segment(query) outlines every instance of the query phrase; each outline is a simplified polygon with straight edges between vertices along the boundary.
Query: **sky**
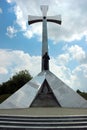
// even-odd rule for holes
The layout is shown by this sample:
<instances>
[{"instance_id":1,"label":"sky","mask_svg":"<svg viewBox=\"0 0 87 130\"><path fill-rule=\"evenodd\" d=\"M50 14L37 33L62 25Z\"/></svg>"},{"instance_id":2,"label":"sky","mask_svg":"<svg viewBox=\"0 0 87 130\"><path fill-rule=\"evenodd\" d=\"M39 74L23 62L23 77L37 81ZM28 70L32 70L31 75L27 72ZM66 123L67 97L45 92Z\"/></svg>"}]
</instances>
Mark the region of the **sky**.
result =
<instances>
[{"instance_id":1,"label":"sky","mask_svg":"<svg viewBox=\"0 0 87 130\"><path fill-rule=\"evenodd\" d=\"M42 13L40 9L40 5L48 5L49 7L47 14L48 16L61 15L62 21L62 22L61 26L57 24L51 22L47 23L48 31L48 44L50 60L50 71L54 73L54 74L68 85L73 89L75 90L79 89L82 91L86 91L87 93L87 0L0 0L0 84L7 81L10 78L16 73L22 70L28 70L30 74L34 77L35 76L40 72L41 72L41 60L42 38L42 23L37 23L30 25L28 25L28 15L41 16L42 16Z\"/></svg>"}]
</instances>

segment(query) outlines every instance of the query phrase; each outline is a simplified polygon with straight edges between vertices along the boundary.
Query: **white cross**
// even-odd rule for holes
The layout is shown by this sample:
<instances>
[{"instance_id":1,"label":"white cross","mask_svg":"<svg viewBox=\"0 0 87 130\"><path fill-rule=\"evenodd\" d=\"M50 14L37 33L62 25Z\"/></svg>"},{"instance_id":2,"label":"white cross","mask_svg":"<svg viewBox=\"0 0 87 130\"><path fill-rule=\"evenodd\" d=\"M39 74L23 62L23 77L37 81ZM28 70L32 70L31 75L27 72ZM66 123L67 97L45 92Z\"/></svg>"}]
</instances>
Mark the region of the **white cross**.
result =
<instances>
[{"instance_id":1,"label":"white cross","mask_svg":"<svg viewBox=\"0 0 87 130\"><path fill-rule=\"evenodd\" d=\"M42 38L42 71L45 70L49 70L49 63L48 48L48 43L47 28L47 22L53 22L59 24L61 24L61 16L60 15L52 16L47 16L48 5L47 7L47 5L43 5L42 4L41 9L43 16L35 16L29 15L28 18L28 23L29 25L37 22L43 22ZM47 54L47 56L44 55ZM48 55L48 59L47 57Z\"/></svg>"}]
</instances>

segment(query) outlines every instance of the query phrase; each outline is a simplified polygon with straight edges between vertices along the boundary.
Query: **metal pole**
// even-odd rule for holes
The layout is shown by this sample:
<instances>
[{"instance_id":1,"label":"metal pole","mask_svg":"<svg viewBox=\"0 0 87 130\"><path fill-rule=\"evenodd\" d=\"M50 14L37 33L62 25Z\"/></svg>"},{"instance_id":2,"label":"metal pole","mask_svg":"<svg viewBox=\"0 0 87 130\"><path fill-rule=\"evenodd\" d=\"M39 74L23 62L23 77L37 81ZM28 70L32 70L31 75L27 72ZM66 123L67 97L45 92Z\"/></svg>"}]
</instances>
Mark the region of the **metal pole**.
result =
<instances>
[{"instance_id":1,"label":"metal pole","mask_svg":"<svg viewBox=\"0 0 87 130\"><path fill-rule=\"evenodd\" d=\"M36 16L34 16L30 15L29 18L28 23L29 25L37 22L42 22L43 23L42 28L42 60L41 58L42 62L41 68L42 72L44 70L49 70L49 58L50 60L48 53L48 42L47 27L47 22L53 22L59 24L61 24L61 19L60 15L56 16L51 16L47 17L48 6L46 5L42 5L41 8L42 13L42 17Z\"/></svg>"},{"instance_id":2,"label":"metal pole","mask_svg":"<svg viewBox=\"0 0 87 130\"><path fill-rule=\"evenodd\" d=\"M47 64L45 63L44 62L43 56L47 53L48 53L48 41L47 28L47 22L46 17L43 17L43 21L42 32L42 72L44 69L44 64ZM49 61L48 63L47 67L48 65L48 71L49 69Z\"/></svg>"}]
</instances>

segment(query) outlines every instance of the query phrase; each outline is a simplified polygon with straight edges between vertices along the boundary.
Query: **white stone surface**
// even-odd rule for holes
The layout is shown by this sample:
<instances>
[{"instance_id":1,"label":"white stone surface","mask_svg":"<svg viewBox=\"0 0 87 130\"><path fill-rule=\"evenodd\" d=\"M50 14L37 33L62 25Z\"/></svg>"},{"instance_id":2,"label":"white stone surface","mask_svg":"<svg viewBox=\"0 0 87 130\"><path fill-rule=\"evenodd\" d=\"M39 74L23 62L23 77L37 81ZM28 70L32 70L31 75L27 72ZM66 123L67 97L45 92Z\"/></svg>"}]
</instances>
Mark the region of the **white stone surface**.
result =
<instances>
[{"instance_id":1,"label":"white stone surface","mask_svg":"<svg viewBox=\"0 0 87 130\"><path fill-rule=\"evenodd\" d=\"M44 71L40 73L37 76L27 83L21 88L17 91L11 96L1 104L0 105L0 109L4 109L21 108L26 108L30 107L30 106L34 100L38 93L45 79L47 81L54 95L59 103L60 103L61 107L72 108L87 108L87 101L84 99L73 90L69 87L63 82L52 73L49 71Z\"/></svg>"}]
</instances>

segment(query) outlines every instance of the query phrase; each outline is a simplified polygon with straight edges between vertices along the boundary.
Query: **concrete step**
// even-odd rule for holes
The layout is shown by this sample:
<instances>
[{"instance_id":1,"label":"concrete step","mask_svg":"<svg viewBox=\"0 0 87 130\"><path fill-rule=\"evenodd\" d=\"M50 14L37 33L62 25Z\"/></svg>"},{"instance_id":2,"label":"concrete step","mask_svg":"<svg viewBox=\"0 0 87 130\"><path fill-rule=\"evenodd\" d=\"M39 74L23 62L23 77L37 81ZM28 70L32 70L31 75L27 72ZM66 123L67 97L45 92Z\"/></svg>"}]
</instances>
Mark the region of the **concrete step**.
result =
<instances>
[{"instance_id":1,"label":"concrete step","mask_svg":"<svg viewBox=\"0 0 87 130\"><path fill-rule=\"evenodd\" d=\"M22 116L18 115L0 115L0 119L7 119L5 118L9 119L13 119L11 118L15 119L19 119L23 120L21 119L25 120L29 119L27 120L37 120L35 119L40 120L55 120L62 119L60 120L64 119L68 119L66 120L70 119L74 119L72 120L77 119L87 119L87 115L74 115L60 116L30 116L20 115Z\"/></svg>"},{"instance_id":2,"label":"concrete step","mask_svg":"<svg viewBox=\"0 0 87 130\"><path fill-rule=\"evenodd\" d=\"M26 130L24 129L29 130L56 130L61 129L65 130L69 129L73 130L71 129L87 129L87 116L66 116L50 117L37 117L21 116L10 116L6 115L6 116L1 115L0 118L0 130L9 130L13 129L11 130L15 129L17 130L17 129L21 130L20 129Z\"/></svg>"},{"instance_id":3,"label":"concrete step","mask_svg":"<svg viewBox=\"0 0 87 130\"><path fill-rule=\"evenodd\" d=\"M76 122L81 121L82 122L87 121L87 116L64 116L58 117L60 116L56 117L29 117L25 116L27 117L23 116L0 116L0 121L9 121L7 120L11 121L15 121L28 122L55 122L53 121L58 122L71 122L71 121L75 122L78 121Z\"/></svg>"}]
</instances>

